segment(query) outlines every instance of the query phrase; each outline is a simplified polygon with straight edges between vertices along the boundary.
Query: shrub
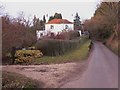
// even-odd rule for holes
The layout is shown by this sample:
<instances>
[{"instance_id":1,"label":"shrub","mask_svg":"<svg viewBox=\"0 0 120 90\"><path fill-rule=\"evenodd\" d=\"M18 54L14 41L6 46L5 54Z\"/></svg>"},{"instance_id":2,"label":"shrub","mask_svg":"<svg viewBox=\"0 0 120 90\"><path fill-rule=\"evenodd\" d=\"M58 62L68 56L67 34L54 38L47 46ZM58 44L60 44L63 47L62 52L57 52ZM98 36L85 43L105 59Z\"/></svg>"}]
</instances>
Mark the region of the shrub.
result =
<instances>
[{"instance_id":1,"label":"shrub","mask_svg":"<svg viewBox=\"0 0 120 90\"><path fill-rule=\"evenodd\" d=\"M72 31L68 32L70 33L70 39L69 37L70 41L72 39L74 39L80 36L79 32L77 31Z\"/></svg>"},{"instance_id":2,"label":"shrub","mask_svg":"<svg viewBox=\"0 0 120 90\"><path fill-rule=\"evenodd\" d=\"M17 50L15 54L16 60L15 58L15 63L30 63L34 60L33 59L42 57L43 55L41 51L39 50L18 50L18 52Z\"/></svg>"},{"instance_id":3,"label":"shrub","mask_svg":"<svg viewBox=\"0 0 120 90\"><path fill-rule=\"evenodd\" d=\"M44 83L36 80L32 79L20 74L16 73L3 71L2 74L2 89L5 90L13 90L11 89L15 90L16 87L16 89L19 88L21 90L27 89L30 90L28 89L32 90L32 88L39 88L43 87Z\"/></svg>"},{"instance_id":4,"label":"shrub","mask_svg":"<svg viewBox=\"0 0 120 90\"><path fill-rule=\"evenodd\" d=\"M74 49L75 49L80 46L80 41L81 43L80 39L81 38L74 40L64 40L52 39L44 40L40 40L36 43L35 47L43 52L44 55L53 56L55 56L63 54L66 52L70 51Z\"/></svg>"},{"instance_id":5,"label":"shrub","mask_svg":"<svg viewBox=\"0 0 120 90\"><path fill-rule=\"evenodd\" d=\"M55 35L53 34L50 36L46 36L42 38L44 39L55 39L68 40L74 39L80 36L78 31L74 31L70 30L71 31L64 31L59 34Z\"/></svg>"},{"instance_id":6,"label":"shrub","mask_svg":"<svg viewBox=\"0 0 120 90\"><path fill-rule=\"evenodd\" d=\"M67 32L62 32L60 35L63 40L66 39L67 40L71 40L76 38L80 36L78 31L71 31Z\"/></svg>"}]
</instances>

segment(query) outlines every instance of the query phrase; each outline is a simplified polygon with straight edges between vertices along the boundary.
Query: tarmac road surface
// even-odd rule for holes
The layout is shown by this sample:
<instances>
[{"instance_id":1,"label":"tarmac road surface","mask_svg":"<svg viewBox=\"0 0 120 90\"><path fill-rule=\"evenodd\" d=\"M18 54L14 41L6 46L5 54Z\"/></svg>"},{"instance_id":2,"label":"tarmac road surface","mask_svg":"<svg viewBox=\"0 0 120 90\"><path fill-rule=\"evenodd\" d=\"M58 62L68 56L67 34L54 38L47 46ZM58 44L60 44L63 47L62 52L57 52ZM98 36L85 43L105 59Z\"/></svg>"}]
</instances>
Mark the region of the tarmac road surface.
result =
<instances>
[{"instance_id":1,"label":"tarmac road surface","mask_svg":"<svg viewBox=\"0 0 120 90\"><path fill-rule=\"evenodd\" d=\"M106 47L101 43L99 42L94 42L93 50L89 58L90 62L89 61L88 67L84 73L80 77L79 75L67 83L62 86L61 88L118 88L118 56L116 55L112 52Z\"/></svg>"}]
</instances>

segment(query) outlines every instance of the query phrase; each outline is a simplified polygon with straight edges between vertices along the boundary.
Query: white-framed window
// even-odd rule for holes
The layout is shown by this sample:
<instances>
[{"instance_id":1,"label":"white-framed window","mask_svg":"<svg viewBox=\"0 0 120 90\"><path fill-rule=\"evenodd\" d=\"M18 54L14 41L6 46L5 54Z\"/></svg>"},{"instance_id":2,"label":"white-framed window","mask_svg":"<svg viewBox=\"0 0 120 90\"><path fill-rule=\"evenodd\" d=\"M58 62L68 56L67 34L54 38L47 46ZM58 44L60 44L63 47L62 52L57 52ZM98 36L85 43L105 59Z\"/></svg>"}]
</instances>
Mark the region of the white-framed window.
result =
<instances>
[{"instance_id":1,"label":"white-framed window","mask_svg":"<svg viewBox=\"0 0 120 90\"><path fill-rule=\"evenodd\" d=\"M43 36L43 33L40 33L40 36Z\"/></svg>"},{"instance_id":2,"label":"white-framed window","mask_svg":"<svg viewBox=\"0 0 120 90\"><path fill-rule=\"evenodd\" d=\"M70 27L67 25L65 25L65 29L68 29Z\"/></svg>"},{"instance_id":3,"label":"white-framed window","mask_svg":"<svg viewBox=\"0 0 120 90\"><path fill-rule=\"evenodd\" d=\"M51 24L50 29L54 29L54 26L52 25Z\"/></svg>"}]
</instances>

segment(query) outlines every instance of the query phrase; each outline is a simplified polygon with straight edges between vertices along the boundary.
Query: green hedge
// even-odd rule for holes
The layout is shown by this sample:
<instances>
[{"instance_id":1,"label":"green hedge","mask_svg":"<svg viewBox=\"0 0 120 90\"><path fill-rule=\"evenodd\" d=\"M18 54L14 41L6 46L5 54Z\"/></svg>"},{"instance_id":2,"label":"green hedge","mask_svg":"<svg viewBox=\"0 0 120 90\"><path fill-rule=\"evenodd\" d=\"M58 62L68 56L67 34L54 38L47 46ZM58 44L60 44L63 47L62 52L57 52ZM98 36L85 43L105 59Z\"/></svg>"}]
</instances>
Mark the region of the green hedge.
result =
<instances>
[{"instance_id":1,"label":"green hedge","mask_svg":"<svg viewBox=\"0 0 120 90\"><path fill-rule=\"evenodd\" d=\"M37 50L38 49L41 50L44 55L50 56L54 56L61 55L65 53L75 49L79 47L80 45L84 40L82 39L81 41L80 38L77 39L73 40L61 40L55 39L41 40L38 41L35 46Z\"/></svg>"}]
</instances>

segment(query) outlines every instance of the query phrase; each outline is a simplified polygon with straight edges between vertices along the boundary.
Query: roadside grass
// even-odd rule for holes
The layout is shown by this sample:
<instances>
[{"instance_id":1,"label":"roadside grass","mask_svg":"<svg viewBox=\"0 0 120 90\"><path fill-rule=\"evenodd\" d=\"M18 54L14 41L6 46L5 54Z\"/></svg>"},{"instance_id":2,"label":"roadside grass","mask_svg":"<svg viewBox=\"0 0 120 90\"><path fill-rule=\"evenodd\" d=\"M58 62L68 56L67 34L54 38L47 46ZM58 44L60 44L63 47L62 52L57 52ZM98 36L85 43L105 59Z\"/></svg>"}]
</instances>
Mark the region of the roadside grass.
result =
<instances>
[{"instance_id":1,"label":"roadside grass","mask_svg":"<svg viewBox=\"0 0 120 90\"><path fill-rule=\"evenodd\" d=\"M37 58L34 62L34 64L48 64L63 63L70 62L83 60L87 58L89 51L89 47L91 40L87 40L81 44L80 47L74 50L63 55L57 56L51 57L53 56L45 56L41 58Z\"/></svg>"},{"instance_id":2,"label":"roadside grass","mask_svg":"<svg viewBox=\"0 0 120 90\"><path fill-rule=\"evenodd\" d=\"M106 45L106 47L112 51L114 53L119 56L120 56L120 52L118 51L120 51L119 47L113 47Z\"/></svg>"},{"instance_id":3,"label":"roadside grass","mask_svg":"<svg viewBox=\"0 0 120 90\"><path fill-rule=\"evenodd\" d=\"M120 56L120 51L119 44L120 40L118 40L118 38L114 33L107 39L103 41L106 42L105 45L107 48L117 55Z\"/></svg>"},{"instance_id":4,"label":"roadside grass","mask_svg":"<svg viewBox=\"0 0 120 90\"><path fill-rule=\"evenodd\" d=\"M31 78L26 77L23 75L15 73L3 71L2 74L2 88L8 90L6 89L13 88L29 88L27 89L32 88L41 88L43 84L41 81L41 83L35 80L29 79Z\"/></svg>"},{"instance_id":5,"label":"roadside grass","mask_svg":"<svg viewBox=\"0 0 120 90\"><path fill-rule=\"evenodd\" d=\"M119 56L120 56L120 51L119 53L120 50L119 45L119 41L115 40L113 41L112 41L108 44L106 44L104 45L114 53Z\"/></svg>"}]
</instances>

